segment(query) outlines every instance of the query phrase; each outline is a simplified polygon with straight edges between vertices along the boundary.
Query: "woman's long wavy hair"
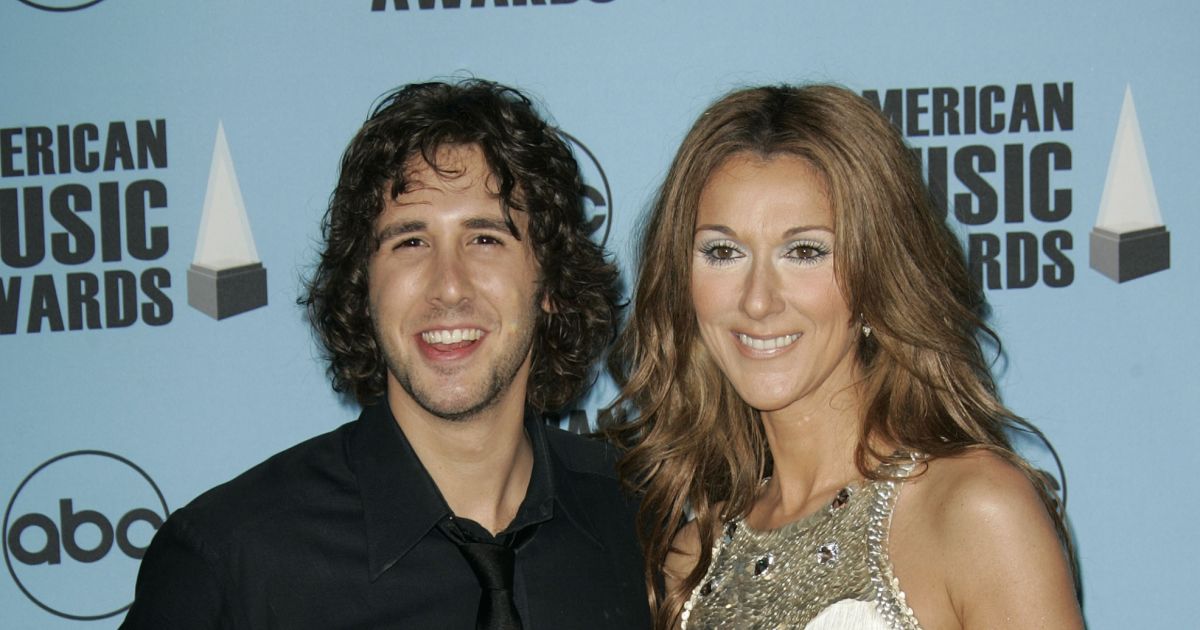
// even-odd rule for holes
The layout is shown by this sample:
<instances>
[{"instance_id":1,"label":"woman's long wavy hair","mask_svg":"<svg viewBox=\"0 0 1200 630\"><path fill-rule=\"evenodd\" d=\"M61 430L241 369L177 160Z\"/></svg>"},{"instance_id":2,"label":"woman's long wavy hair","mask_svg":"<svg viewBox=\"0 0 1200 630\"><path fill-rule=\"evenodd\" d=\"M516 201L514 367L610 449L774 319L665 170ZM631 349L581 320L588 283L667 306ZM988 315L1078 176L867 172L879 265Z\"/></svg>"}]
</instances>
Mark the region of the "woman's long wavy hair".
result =
<instances>
[{"instance_id":1,"label":"woman's long wavy hair","mask_svg":"<svg viewBox=\"0 0 1200 630\"><path fill-rule=\"evenodd\" d=\"M683 604L708 569L717 524L749 514L760 481L771 472L772 463L759 413L745 403L717 367L699 336L690 294L691 252L700 194L711 174L735 154L799 156L821 173L834 214L834 271L852 313L860 313L874 333L860 341L856 353L863 375L864 409L855 457L860 474L873 478L874 463L891 457L874 449L882 445L938 458L982 447L1021 467L1037 488L1069 553L1071 548L1063 514L1046 475L1034 469L1012 450L1007 429L1037 430L1002 405L982 348L999 341L985 323L986 305L965 264L961 244L932 203L917 160L896 129L868 101L837 85L761 87L736 91L717 101L698 119L682 143L648 218L639 252L640 263L632 314L609 361L622 390L614 409L630 417L610 431L629 450L620 465L623 479L644 496L639 519L656 628L676 626ZM655 584L672 540L690 513L697 519L700 561L676 588L664 591Z\"/></svg>"},{"instance_id":2,"label":"woman's long wavy hair","mask_svg":"<svg viewBox=\"0 0 1200 630\"><path fill-rule=\"evenodd\" d=\"M529 237L540 271L541 289L549 299L550 313L541 312L536 324L526 404L537 411L558 410L577 397L592 380L594 365L615 336L620 300L617 269L605 257L601 248L589 239L582 203L582 186L578 166L561 133L538 116L529 99L516 90L488 81L471 79L455 83L410 84L391 93L381 101L348 146L342 159L339 179L321 226L326 247L301 299L324 346L334 390L352 394L363 405L379 399L385 394L386 369L368 309L368 259L378 249L374 225L387 200L405 192L414 160L422 160L443 175L453 177L456 171L438 164L439 149L455 146L478 146L496 182L506 223L516 238ZM520 235L509 212L522 211L528 216L528 235Z\"/></svg>"}]
</instances>

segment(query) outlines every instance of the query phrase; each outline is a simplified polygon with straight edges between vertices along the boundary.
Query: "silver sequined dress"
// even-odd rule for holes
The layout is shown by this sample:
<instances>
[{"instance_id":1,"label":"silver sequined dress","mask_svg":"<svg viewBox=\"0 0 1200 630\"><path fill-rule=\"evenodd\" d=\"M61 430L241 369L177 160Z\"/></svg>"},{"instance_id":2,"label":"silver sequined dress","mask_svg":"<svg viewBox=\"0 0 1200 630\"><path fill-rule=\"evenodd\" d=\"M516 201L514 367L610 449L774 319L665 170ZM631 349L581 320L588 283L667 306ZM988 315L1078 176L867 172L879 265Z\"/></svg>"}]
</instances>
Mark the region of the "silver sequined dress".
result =
<instances>
[{"instance_id":1,"label":"silver sequined dress","mask_svg":"<svg viewBox=\"0 0 1200 630\"><path fill-rule=\"evenodd\" d=\"M827 507L807 517L772 531L755 531L740 520L729 522L714 546L712 565L684 607L682 628L693 630L715 628L837 630L921 630L892 570L888 552L888 531L901 482L889 481L861 481L842 489ZM880 467L884 476L906 477L915 465L908 463Z\"/></svg>"}]
</instances>

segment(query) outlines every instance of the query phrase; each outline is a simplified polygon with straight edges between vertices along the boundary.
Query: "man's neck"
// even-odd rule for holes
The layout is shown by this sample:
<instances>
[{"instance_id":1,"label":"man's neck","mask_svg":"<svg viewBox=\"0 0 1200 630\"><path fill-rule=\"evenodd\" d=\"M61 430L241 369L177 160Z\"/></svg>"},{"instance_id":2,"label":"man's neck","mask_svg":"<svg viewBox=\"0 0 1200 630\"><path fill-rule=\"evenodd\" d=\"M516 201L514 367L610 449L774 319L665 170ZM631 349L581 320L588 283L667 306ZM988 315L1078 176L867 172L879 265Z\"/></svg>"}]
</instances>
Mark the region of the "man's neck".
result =
<instances>
[{"instance_id":1,"label":"man's neck","mask_svg":"<svg viewBox=\"0 0 1200 630\"><path fill-rule=\"evenodd\" d=\"M405 395L389 392L388 399L393 415L415 452L455 515L475 521L494 534L504 530L515 516L526 494L531 476L534 458L530 437L525 433L523 399L512 401L502 399L475 417L459 420L447 420L428 413Z\"/></svg>"}]
</instances>

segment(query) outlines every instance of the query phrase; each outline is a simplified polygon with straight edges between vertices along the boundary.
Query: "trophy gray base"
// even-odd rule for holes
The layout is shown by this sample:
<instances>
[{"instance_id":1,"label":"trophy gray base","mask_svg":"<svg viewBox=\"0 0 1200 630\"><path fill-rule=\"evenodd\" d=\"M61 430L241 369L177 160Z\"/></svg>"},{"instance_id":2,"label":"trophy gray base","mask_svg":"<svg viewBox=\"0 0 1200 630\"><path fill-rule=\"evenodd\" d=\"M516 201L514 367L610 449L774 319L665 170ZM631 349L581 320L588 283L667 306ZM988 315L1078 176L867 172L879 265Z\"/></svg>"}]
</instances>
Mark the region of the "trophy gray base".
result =
<instances>
[{"instance_id":1,"label":"trophy gray base","mask_svg":"<svg viewBox=\"0 0 1200 630\"><path fill-rule=\"evenodd\" d=\"M1115 281L1120 283L1170 268L1170 234L1163 225L1151 228L1121 233L1114 232L1095 226L1090 234L1090 267Z\"/></svg>"},{"instance_id":2,"label":"trophy gray base","mask_svg":"<svg viewBox=\"0 0 1200 630\"><path fill-rule=\"evenodd\" d=\"M267 305L267 276L265 268L259 263L253 263L248 265L216 270L193 264L189 267L187 274L188 304L215 319L219 320Z\"/></svg>"}]
</instances>

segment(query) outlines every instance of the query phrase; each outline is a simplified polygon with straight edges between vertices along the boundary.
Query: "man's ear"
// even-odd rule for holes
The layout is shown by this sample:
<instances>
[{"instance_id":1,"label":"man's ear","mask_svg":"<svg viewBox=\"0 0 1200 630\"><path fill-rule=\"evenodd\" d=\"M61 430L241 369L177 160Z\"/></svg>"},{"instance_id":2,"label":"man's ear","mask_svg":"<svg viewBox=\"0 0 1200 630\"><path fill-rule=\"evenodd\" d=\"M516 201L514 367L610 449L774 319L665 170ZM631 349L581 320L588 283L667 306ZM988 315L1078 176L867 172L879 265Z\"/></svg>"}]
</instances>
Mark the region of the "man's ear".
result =
<instances>
[{"instance_id":1,"label":"man's ear","mask_svg":"<svg viewBox=\"0 0 1200 630\"><path fill-rule=\"evenodd\" d=\"M554 306L550 298L550 295L548 291L543 290L543 293L541 303L541 307L544 312L548 314L554 314L557 310Z\"/></svg>"}]
</instances>

